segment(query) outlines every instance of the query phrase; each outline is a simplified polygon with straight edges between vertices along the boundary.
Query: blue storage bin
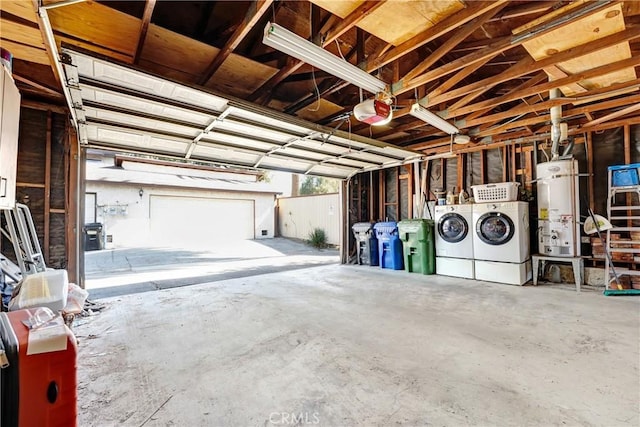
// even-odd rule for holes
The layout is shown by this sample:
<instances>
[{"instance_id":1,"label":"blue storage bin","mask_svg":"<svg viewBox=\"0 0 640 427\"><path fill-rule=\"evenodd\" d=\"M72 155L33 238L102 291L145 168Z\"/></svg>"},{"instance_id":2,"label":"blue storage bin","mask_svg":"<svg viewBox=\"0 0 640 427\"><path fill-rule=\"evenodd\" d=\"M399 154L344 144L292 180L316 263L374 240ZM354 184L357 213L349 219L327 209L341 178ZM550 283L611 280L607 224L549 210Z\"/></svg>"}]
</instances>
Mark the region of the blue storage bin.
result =
<instances>
[{"instance_id":1,"label":"blue storage bin","mask_svg":"<svg viewBox=\"0 0 640 427\"><path fill-rule=\"evenodd\" d=\"M378 247L379 263L380 267L389 269L398 270L404 269L403 256L403 249L402 242L399 237L397 223L395 222L379 222L374 225L374 229L378 242Z\"/></svg>"},{"instance_id":2,"label":"blue storage bin","mask_svg":"<svg viewBox=\"0 0 640 427\"><path fill-rule=\"evenodd\" d=\"M611 173L612 178L611 187L622 187L640 185L640 162L635 164L611 166L607 167Z\"/></svg>"}]
</instances>

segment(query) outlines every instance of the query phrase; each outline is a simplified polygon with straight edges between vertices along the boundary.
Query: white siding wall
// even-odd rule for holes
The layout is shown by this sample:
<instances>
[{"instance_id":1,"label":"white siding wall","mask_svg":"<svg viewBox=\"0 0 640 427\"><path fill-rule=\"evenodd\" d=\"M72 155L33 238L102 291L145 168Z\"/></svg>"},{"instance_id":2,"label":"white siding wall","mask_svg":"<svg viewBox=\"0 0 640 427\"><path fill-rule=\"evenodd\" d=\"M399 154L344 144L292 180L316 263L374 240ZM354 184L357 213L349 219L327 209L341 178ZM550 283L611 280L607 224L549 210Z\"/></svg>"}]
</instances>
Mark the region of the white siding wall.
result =
<instances>
[{"instance_id":1,"label":"white siding wall","mask_svg":"<svg viewBox=\"0 0 640 427\"><path fill-rule=\"evenodd\" d=\"M334 245L340 245L340 239L341 213L340 208L340 198L338 193L282 198L276 199L279 207L278 211L279 231L281 236L306 240L314 228L320 228L324 230L327 236L327 243Z\"/></svg>"},{"instance_id":2,"label":"white siding wall","mask_svg":"<svg viewBox=\"0 0 640 427\"><path fill-rule=\"evenodd\" d=\"M254 223L255 239L274 238L275 213L274 215L275 197L272 193L255 193L161 187L135 184L105 183L86 181L86 192L97 192L96 202L98 206L96 221L104 224L105 234L113 236L113 243L106 243L106 247L139 247L152 245L154 241L150 228L149 214L150 210L150 196L171 196L224 199L251 200L255 201ZM180 218L176 211L176 220L189 221L189 218ZM138 195L140 189L144 190L142 196ZM262 230L266 230L266 235L262 235Z\"/></svg>"}]
</instances>

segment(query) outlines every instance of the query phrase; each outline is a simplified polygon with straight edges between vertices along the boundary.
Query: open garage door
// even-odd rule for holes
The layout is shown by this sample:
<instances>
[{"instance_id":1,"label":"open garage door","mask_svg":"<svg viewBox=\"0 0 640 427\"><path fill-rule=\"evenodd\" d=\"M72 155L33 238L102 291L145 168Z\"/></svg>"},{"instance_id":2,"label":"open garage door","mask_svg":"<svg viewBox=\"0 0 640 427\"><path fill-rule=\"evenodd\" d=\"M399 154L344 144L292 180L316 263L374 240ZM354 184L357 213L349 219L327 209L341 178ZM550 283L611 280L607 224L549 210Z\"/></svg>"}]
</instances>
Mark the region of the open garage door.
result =
<instances>
[{"instance_id":1,"label":"open garage door","mask_svg":"<svg viewBox=\"0 0 640 427\"><path fill-rule=\"evenodd\" d=\"M254 200L203 198L172 196L159 196L151 195L150 200L150 229L152 242L158 246L192 248L203 248L213 244L219 245L223 241L229 242L250 239L254 239Z\"/></svg>"},{"instance_id":2,"label":"open garage door","mask_svg":"<svg viewBox=\"0 0 640 427\"><path fill-rule=\"evenodd\" d=\"M127 152L150 154L176 160L206 161L221 165L267 170L277 170L345 179L360 172L396 166L421 159L422 154L383 142L304 121L292 116L198 88L187 86L122 65L63 48L64 71L73 118L77 125L80 141L84 146Z\"/></svg>"}]
</instances>

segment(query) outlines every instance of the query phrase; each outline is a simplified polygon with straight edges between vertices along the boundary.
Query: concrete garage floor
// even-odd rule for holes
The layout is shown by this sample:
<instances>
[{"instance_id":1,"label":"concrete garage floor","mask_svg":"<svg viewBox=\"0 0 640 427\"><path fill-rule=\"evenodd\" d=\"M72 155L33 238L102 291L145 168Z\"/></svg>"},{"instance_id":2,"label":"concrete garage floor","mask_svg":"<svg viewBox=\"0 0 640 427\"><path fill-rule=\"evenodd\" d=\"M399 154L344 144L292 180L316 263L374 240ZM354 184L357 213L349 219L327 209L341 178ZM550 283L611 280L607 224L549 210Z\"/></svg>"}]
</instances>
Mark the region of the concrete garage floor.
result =
<instances>
[{"instance_id":1,"label":"concrete garage floor","mask_svg":"<svg viewBox=\"0 0 640 427\"><path fill-rule=\"evenodd\" d=\"M580 293L551 287L517 287L437 276L426 276L359 266L328 265L104 299L108 307L99 315L78 320L74 330L79 339L79 426L174 426L365 425L639 425L640 299L632 297L605 297L594 291Z\"/></svg>"}]
</instances>

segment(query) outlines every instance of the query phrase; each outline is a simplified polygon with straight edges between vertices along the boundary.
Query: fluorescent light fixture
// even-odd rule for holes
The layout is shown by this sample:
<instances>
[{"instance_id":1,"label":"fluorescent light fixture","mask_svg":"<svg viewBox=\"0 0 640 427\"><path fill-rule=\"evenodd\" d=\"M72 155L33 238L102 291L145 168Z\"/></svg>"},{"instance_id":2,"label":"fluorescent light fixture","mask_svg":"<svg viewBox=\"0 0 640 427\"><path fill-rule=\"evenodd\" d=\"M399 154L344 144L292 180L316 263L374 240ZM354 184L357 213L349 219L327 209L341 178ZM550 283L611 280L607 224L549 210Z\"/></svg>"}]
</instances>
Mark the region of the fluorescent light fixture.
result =
<instances>
[{"instance_id":1,"label":"fluorescent light fixture","mask_svg":"<svg viewBox=\"0 0 640 427\"><path fill-rule=\"evenodd\" d=\"M294 33L274 23L268 22L264 30L263 43L273 48L307 63L317 68L325 71L339 78L374 94L385 91L387 84L367 73L366 71L327 51L321 47L306 40Z\"/></svg>"},{"instance_id":2,"label":"fluorescent light fixture","mask_svg":"<svg viewBox=\"0 0 640 427\"><path fill-rule=\"evenodd\" d=\"M413 103L409 114L451 135L459 133L459 129L455 126L451 124L438 115L430 111L423 107L418 103Z\"/></svg>"}]
</instances>

